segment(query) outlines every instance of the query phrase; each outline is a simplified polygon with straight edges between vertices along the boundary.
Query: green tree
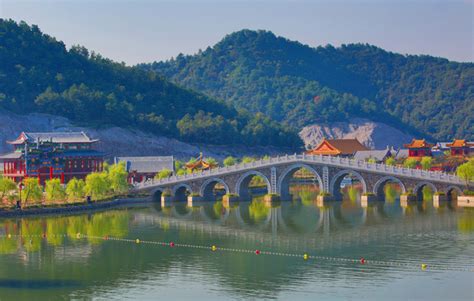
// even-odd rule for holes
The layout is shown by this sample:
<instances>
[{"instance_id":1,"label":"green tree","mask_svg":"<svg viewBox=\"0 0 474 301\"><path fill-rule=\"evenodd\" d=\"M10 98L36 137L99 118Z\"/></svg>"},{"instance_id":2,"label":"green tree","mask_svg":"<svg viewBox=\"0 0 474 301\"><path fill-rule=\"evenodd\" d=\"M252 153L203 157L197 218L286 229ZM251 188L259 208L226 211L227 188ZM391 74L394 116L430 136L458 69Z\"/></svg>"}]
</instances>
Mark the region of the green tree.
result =
<instances>
[{"instance_id":1,"label":"green tree","mask_svg":"<svg viewBox=\"0 0 474 301\"><path fill-rule=\"evenodd\" d=\"M371 158L368 158L367 162L370 163L374 164L378 162L377 161L375 158L369 157Z\"/></svg>"},{"instance_id":2,"label":"green tree","mask_svg":"<svg viewBox=\"0 0 474 301\"><path fill-rule=\"evenodd\" d=\"M85 195L85 184L84 180L80 179L72 178L68 183L66 189L66 193L69 201L83 199Z\"/></svg>"},{"instance_id":3,"label":"green tree","mask_svg":"<svg viewBox=\"0 0 474 301\"><path fill-rule=\"evenodd\" d=\"M177 176L181 176L186 174L186 170L182 169L178 169L176 174Z\"/></svg>"},{"instance_id":4,"label":"green tree","mask_svg":"<svg viewBox=\"0 0 474 301\"><path fill-rule=\"evenodd\" d=\"M172 175L172 171L168 169L165 168L160 171L155 175L155 179L164 179L170 177Z\"/></svg>"},{"instance_id":5,"label":"green tree","mask_svg":"<svg viewBox=\"0 0 474 301\"><path fill-rule=\"evenodd\" d=\"M108 180L110 184L110 188L116 193L123 193L127 191L129 186L128 181L128 174L126 170L126 167L124 162L120 162L119 164L115 164L109 167L108 172Z\"/></svg>"},{"instance_id":6,"label":"green tree","mask_svg":"<svg viewBox=\"0 0 474 301\"><path fill-rule=\"evenodd\" d=\"M108 174L105 172L98 172L87 175L85 183L85 190L86 194L91 196L94 200L100 199L106 196L110 189L110 183L108 180Z\"/></svg>"},{"instance_id":7,"label":"green tree","mask_svg":"<svg viewBox=\"0 0 474 301\"><path fill-rule=\"evenodd\" d=\"M215 158L211 157L207 157L206 160L206 162L210 164L210 165L217 166L218 166L218 162Z\"/></svg>"},{"instance_id":8,"label":"green tree","mask_svg":"<svg viewBox=\"0 0 474 301\"><path fill-rule=\"evenodd\" d=\"M244 156L241 161L241 162L245 164L246 163L250 163L255 161L257 160L253 157L248 156Z\"/></svg>"},{"instance_id":9,"label":"green tree","mask_svg":"<svg viewBox=\"0 0 474 301\"><path fill-rule=\"evenodd\" d=\"M17 187L15 182L12 180L8 178L0 177L0 193L1 191L0 201L9 193L12 191L16 190Z\"/></svg>"},{"instance_id":10,"label":"green tree","mask_svg":"<svg viewBox=\"0 0 474 301\"><path fill-rule=\"evenodd\" d=\"M405 159L405 160L403 164L404 167L409 168L415 168L418 164L418 160L415 158L409 158Z\"/></svg>"},{"instance_id":11,"label":"green tree","mask_svg":"<svg viewBox=\"0 0 474 301\"><path fill-rule=\"evenodd\" d=\"M463 179L466 183L467 187L470 181L474 181L474 158L472 158L467 162L458 166L456 170L456 174L457 174L459 178Z\"/></svg>"},{"instance_id":12,"label":"green tree","mask_svg":"<svg viewBox=\"0 0 474 301\"><path fill-rule=\"evenodd\" d=\"M433 158L431 157L426 156L422 158L420 163L423 169L425 170L429 170L432 166L433 162Z\"/></svg>"},{"instance_id":13,"label":"green tree","mask_svg":"<svg viewBox=\"0 0 474 301\"><path fill-rule=\"evenodd\" d=\"M45 186L46 198L47 201L63 201L66 197L66 192L62 185L61 184L59 179L50 179L45 182Z\"/></svg>"},{"instance_id":14,"label":"green tree","mask_svg":"<svg viewBox=\"0 0 474 301\"><path fill-rule=\"evenodd\" d=\"M43 190L42 186L38 183L38 179L36 178L28 178L23 180L24 187L23 190L22 195L24 196L23 200L25 205L27 205L29 201L31 201L36 202L41 200L43 196Z\"/></svg>"},{"instance_id":15,"label":"green tree","mask_svg":"<svg viewBox=\"0 0 474 301\"><path fill-rule=\"evenodd\" d=\"M236 158L232 157L233 156L229 156L225 158L223 162L224 166L231 166L235 165L237 161Z\"/></svg>"},{"instance_id":16,"label":"green tree","mask_svg":"<svg viewBox=\"0 0 474 301\"><path fill-rule=\"evenodd\" d=\"M389 166L394 166L396 164L396 160L392 157L389 157L385 160L385 164Z\"/></svg>"}]
</instances>

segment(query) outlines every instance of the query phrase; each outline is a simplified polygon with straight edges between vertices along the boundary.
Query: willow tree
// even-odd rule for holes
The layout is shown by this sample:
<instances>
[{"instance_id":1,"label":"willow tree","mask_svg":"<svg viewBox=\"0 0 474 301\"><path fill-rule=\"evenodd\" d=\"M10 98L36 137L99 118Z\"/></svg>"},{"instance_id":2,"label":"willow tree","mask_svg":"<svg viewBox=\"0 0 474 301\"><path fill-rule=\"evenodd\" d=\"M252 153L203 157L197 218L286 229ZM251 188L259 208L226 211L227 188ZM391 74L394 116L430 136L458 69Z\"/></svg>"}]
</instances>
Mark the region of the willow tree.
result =
<instances>
[{"instance_id":1,"label":"willow tree","mask_svg":"<svg viewBox=\"0 0 474 301\"><path fill-rule=\"evenodd\" d=\"M110 190L110 183L108 179L108 175L105 171L100 173L92 173L87 175L85 183L85 192L96 200L105 197Z\"/></svg>"},{"instance_id":2,"label":"willow tree","mask_svg":"<svg viewBox=\"0 0 474 301\"><path fill-rule=\"evenodd\" d=\"M474 158L472 158L467 162L463 164L462 164L456 169L456 173L459 177L465 181L467 188L470 181L474 181Z\"/></svg>"},{"instance_id":3,"label":"willow tree","mask_svg":"<svg viewBox=\"0 0 474 301\"><path fill-rule=\"evenodd\" d=\"M115 164L109 167L108 174L108 179L110 184L110 188L116 193L123 193L127 191L129 186L128 181L127 183L128 175L124 162L120 162L119 164Z\"/></svg>"},{"instance_id":4,"label":"willow tree","mask_svg":"<svg viewBox=\"0 0 474 301\"><path fill-rule=\"evenodd\" d=\"M1 191L0 201L2 201L5 196L16 189L16 183L12 180L8 178L0 177L0 193Z\"/></svg>"},{"instance_id":5,"label":"willow tree","mask_svg":"<svg viewBox=\"0 0 474 301\"><path fill-rule=\"evenodd\" d=\"M47 201L61 201L65 200L66 196L66 192L61 183L59 179L50 179L45 182L45 186L46 198Z\"/></svg>"},{"instance_id":6,"label":"willow tree","mask_svg":"<svg viewBox=\"0 0 474 301\"><path fill-rule=\"evenodd\" d=\"M25 206L30 200L36 202L41 200L43 196L43 192L42 187L39 183L37 178L28 178L23 181L24 186L23 190L24 200Z\"/></svg>"},{"instance_id":7,"label":"willow tree","mask_svg":"<svg viewBox=\"0 0 474 301\"><path fill-rule=\"evenodd\" d=\"M84 197L85 193L85 184L84 180L80 179L80 180L73 178L68 183L66 189L66 193L69 201L70 200L76 200L81 199Z\"/></svg>"}]
</instances>

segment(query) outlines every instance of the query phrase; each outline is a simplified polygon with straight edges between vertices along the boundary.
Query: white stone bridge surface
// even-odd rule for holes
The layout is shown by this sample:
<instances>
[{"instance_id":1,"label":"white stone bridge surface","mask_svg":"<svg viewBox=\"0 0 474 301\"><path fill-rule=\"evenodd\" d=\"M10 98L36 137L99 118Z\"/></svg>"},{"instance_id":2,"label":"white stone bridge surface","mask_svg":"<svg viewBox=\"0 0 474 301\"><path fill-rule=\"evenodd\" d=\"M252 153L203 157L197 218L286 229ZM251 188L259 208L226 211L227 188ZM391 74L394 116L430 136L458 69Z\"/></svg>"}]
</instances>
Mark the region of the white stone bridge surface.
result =
<instances>
[{"instance_id":1,"label":"white stone bridge surface","mask_svg":"<svg viewBox=\"0 0 474 301\"><path fill-rule=\"evenodd\" d=\"M227 167L221 167L196 173L179 176L172 176L168 178L159 180L155 179L134 184L133 192L146 192L155 197L160 197L164 191L170 191L174 199L185 199L187 194L197 195L207 199L212 199L215 185L220 184L227 194L233 194L243 198L250 198L249 183L254 176L260 176L265 181L268 193L280 195L284 199L289 197L289 185L293 175L298 169L305 168L313 173L320 190L340 198L340 185L344 177L349 175L358 179L361 184L363 193L373 193L378 196L382 196L384 185L389 182L394 182L400 185L402 192L412 191L416 195L420 196L423 187L428 186L434 192L442 192L450 195L452 190L461 195L466 183L456 176L451 174L392 166L382 164L365 162L347 158L327 156L300 155L296 154L276 157Z\"/></svg>"}]
</instances>

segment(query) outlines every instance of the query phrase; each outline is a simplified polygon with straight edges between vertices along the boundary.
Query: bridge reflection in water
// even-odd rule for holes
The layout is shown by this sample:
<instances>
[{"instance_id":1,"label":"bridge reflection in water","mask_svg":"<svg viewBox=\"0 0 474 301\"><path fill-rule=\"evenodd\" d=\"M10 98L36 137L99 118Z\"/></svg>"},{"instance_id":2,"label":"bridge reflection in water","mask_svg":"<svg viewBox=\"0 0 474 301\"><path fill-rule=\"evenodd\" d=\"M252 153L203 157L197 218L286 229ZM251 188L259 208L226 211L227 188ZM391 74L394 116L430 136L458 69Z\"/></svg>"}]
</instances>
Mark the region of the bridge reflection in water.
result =
<instances>
[{"instance_id":1,"label":"bridge reflection in water","mask_svg":"<svg viewBox=\"0 0 474 301\"><path fill-rule=\"evenodd\" d=\"M413 272L396 267L365 266L336 262L304 261L300 258L277 256L256 256L248 253L214 252L205 249L175 248L134 242L136 238L146 241L160 241L205 246L215 245L228 248L252 250L257 249L298 254L308 253L321 256L412 262L417 268L420 262L437 264L441 262L452 267L463 267L474 260L474 212L446 203L435 208L431 200L411 203L401 206L396 188L388 193L384 202L370 203L363 207L360 200L360 190L348 187L345 191L343 200L319 205L315 200L317 190L298 186L291 189L295 199L291 202L267 203L260 197L226 206L220 201L195 203L190 207L184 202L162 207L159 202L144 208L132 208L72 216L27 218L0 220L2 234L22 235L24 237L0 238L0 278L14 279L25 287L19 289L0 287L0 295L7 300L34 300L38 295L38 289L27 289L31 281L51 279L67 280L61 290L40 291L44 298L84 299L113 297L155 299L170 293L180 296L184 287L191 287L203 297L209 289L218 293L218 300L227 297L250 299L275 297L284 292L297 293L305 289L313 293L336 292L344 299L356 296L363 298L375 286L385 285L395 280L410 279L414 282ZM450 274L435 274L443 282L439 285L456 285L449 279ZM99 239L91 236L127 238L130 242ZM91 237L82 239L75 238L78 231ZM374 300L384 297L372 295ZM145 297L144 292L153 294Z\"/></svg>"}]
</instances>

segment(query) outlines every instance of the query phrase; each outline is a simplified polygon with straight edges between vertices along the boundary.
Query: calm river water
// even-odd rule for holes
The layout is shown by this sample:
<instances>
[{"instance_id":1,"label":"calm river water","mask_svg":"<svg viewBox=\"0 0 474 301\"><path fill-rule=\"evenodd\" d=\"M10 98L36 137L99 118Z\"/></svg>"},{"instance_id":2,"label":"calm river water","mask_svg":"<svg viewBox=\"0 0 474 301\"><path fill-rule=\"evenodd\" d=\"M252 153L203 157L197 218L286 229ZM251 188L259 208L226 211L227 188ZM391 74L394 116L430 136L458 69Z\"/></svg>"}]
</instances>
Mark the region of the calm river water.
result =
<instances>
[{"instance_id":1,"label":"calm river water","mask_svg":"<svg viewBox=\"0 0 474 301\"><path fill-rule=\"evenodd\" d=\"M304 187L293 187L293 193L298 196L294 201L268 206L258 199L233 205L226 209L221 202L196 204L192 207L181 204L164 207L157 203L136 207L79 215L9 219L0 219L0 300L41 300L72 299L87 300L158 299L177 300L186 299L201 300L256 299L307 300L318 298L325 300L407 300L474 300L474 211L447 204L435 207L431 200L401 206L396 193L389 193L385 201L363 208L358 191L346 191L344 200L320 206L314 201L317 193ZM367 264L345 261L312 258L306 261L301 257L305 252L311 255L368 260ZM300 255L297 257L260 254L254 254L255 249ZM226 251L191 247L212 245L250 252ZM186 244L190 247L151 244L146 241ZM383 261L390 264L370 265L370 260ZM447 270L430 270L433 265L440 265ZM429 265L425 271L421 269L421 263ZM126 241L111 238L131 239Z\"/></svg>"}]
</instances>

